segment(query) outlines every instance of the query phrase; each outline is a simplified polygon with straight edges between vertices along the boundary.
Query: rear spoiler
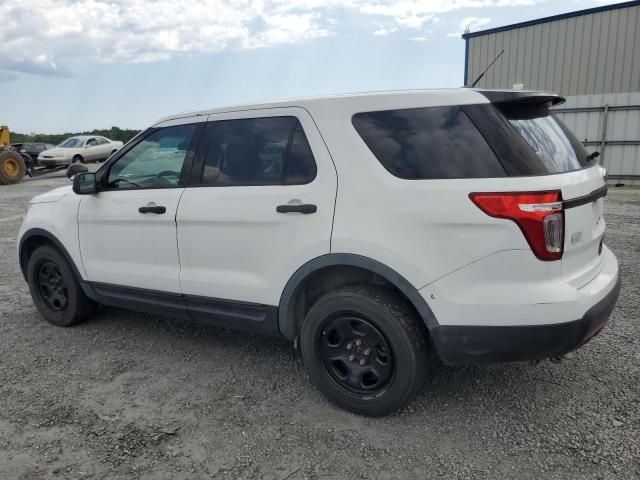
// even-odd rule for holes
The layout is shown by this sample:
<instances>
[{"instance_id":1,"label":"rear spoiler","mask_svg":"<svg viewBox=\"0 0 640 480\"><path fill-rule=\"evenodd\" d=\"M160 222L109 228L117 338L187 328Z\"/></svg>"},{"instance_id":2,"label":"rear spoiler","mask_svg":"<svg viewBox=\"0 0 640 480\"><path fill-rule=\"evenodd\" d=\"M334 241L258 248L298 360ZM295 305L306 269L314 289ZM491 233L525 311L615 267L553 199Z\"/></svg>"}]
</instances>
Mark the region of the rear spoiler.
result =
<instances>
[{"instance_id":1,"label":"rear spoiler","mask_svg":"<svg viewBox=\"0 0 640 480\"><path fill-rule=\"evenodd\" d=\"M556 106L563 103L567 100L559 95L550 93L531 91L505 90L488 90L476 89L476 91L484 96L492 103L508 104L512 103L529 104L545 104L550 102L551 106Z\"/></svg>"}]
</instances>

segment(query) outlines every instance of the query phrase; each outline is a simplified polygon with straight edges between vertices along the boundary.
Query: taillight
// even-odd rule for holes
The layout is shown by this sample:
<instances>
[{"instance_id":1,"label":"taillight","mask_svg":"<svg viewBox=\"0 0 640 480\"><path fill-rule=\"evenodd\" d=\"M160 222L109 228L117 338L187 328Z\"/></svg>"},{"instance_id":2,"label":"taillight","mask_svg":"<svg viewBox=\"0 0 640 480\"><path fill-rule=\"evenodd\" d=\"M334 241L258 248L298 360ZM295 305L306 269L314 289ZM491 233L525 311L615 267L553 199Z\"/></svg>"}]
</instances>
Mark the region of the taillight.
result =
<instances>
[{"instance_id":1,"label":"taillight","mask_svg":"<svg viewBox=\"0 0 640 480\"><path fill-rule=\"evenodd\" d=\"M539 192L472 193L468 196L481 210L492 217L508 219L513 221L519 226L536 257L542 260L557 260L562 257L564 240L564 215L561 192L557 191Z\"/></svg>"}]
</instances>

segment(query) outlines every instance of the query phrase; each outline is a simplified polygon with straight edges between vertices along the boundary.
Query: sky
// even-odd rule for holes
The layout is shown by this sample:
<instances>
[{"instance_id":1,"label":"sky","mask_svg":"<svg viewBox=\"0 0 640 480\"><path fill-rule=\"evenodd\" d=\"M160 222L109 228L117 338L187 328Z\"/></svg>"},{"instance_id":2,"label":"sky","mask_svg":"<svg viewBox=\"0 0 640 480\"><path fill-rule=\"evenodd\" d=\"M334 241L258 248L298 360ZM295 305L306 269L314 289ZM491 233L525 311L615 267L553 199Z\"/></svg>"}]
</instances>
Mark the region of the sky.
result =
<instances>
[{"instance_id":1,"label":"sky","mask_svg":"<svg viewBox=\"0 0 640 480\"><path fill-rule=\"evenodd\" d=\"M616 2L603 0L188 0L0 0L0 122L21 133L60 133L112 127L143 129L162 117L184 111L206 109L241 103L323 94L392 89L454 87L463 86L464 42L459 35L467 28L475 31Z\"/></svg>"}]
</instances>

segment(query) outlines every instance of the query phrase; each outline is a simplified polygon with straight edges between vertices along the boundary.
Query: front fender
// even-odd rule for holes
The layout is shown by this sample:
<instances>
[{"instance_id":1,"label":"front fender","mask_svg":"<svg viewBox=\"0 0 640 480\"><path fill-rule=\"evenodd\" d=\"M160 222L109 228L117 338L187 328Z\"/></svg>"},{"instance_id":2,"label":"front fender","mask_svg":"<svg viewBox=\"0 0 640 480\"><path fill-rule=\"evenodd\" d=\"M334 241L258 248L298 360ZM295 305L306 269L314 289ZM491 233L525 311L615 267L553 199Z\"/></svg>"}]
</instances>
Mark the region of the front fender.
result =
<instances>
[{"instance_id":1,"label":"front fender","mask_svg":"<svg viewBox=\"0 0 640 480\"><path fill-rule=\"evenodd\" d=\"M68 258L69 262L74 268L79 280L83 280L87 278L82 264L79 241L77 217L80 200L76 195L68 195L56 202L32 204L29 209L21 227L18 238L18 255L23 275L26 267L24 246L38 236L49 241L57 246Z\"/></svg>"}]
</instances>

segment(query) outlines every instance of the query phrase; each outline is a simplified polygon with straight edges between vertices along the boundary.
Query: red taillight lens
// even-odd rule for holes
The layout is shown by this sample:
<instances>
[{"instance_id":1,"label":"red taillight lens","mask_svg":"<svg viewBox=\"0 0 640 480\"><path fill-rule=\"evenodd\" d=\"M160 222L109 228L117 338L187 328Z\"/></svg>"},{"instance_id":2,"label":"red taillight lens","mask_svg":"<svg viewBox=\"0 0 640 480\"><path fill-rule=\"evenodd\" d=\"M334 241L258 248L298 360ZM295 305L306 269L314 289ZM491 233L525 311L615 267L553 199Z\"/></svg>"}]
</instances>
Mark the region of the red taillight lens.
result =
<instances>
[{"instance_id":1,"label":"red taillight lens","mask_svg":"<svg viewBox=\"0 0 640 480\"><path fill-rule=\"evenodd\" d=\"M561 191L548 191L546 192L471 193L469 197L481 210L492 217L508 219L513 221L519 226L536 257L542 260L557 260L562 257L564 240L564 215Z\"/></svg>"}]
</instances>

